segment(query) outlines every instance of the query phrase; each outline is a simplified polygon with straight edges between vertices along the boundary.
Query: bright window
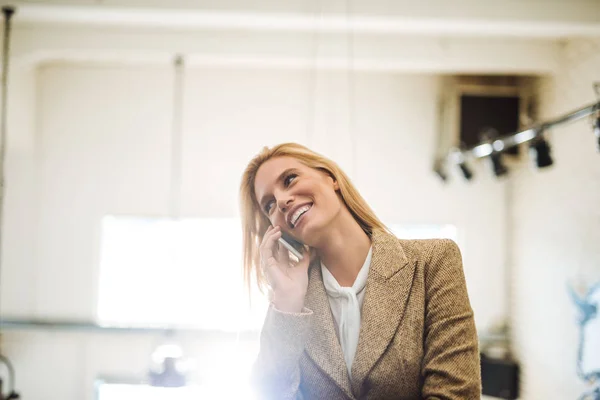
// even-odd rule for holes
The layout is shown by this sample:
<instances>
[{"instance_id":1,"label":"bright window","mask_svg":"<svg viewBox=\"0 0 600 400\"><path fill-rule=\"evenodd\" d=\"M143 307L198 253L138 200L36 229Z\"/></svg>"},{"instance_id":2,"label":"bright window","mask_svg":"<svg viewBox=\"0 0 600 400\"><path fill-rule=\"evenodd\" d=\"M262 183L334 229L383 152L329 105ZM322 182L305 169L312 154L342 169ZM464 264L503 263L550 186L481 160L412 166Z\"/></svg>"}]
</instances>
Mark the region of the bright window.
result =
<instances>
[{"instance_id":1,"label":"bright window","mask_svg":"<svg viewBox=\"0 0 600 400\"><path fill-rule=\"evenodd\" d=\"M163 324L181 326L191 326L203 329L235 332L239 330L258 330L262 324L267 305L267 300L254 289L251 310L247 292L243 288L242 271L241 228L239 219L171 219L111 216L104 218L103 223L98 309L98 317L101 324L131 326Z\"/></svg>"},{"instance_id":2,"label":"bright window","mask_svg":"<svg viewBox=\"0 0 600 400\"><path fill-rule=\"evenodd\" d=\"M222 331L259 330L262 324L268 303L264 297L254 289L251 309L247 293L243 288L242 271L241 225L239 219L219 219L193 218L176 220L163 218L125 217L110 216L103 219L98 312L99 322L110 325L131 326L164 324ZM444 237L456 240L456 228L451 225L411 225L391 224L390 229L400 238L425 238Z\"/></svg>"}]
</instances>

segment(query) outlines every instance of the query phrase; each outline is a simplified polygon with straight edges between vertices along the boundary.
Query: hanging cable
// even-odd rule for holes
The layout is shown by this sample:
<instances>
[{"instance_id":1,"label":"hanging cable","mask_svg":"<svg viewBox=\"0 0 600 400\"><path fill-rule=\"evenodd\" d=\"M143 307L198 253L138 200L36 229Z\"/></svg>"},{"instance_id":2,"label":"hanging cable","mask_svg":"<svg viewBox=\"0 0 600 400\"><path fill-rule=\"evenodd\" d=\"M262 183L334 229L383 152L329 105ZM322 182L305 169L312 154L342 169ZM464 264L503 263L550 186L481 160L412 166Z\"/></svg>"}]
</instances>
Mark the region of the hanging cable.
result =
<instances>
[{"instance_id":1,"label":"hanging cable","mask_svg":"<svg viewBox=\"0 0 600 400\"><path fill-rule=\"evenodd\" d=\"M348 97L348 132L350 137L351 147L352 177L355 182L357 181L357 172L358 168L357 164L358 160L357 151L357 142L355 122L355 69L354 60L355 34L353 24L353 13L352 0L346 0L346 19L348 32L347 49L347 75Z\"/></svg>"},{"instance_id":2,"label":"hanging cable","mask_svg":"<svg viewBox=\"0 0 600 400\"><path fill-rule=\"evenodd\" d=\"M176 224L176 220L181 218L182 174L183 111L184 89L184 57L180 54L176 54L173 60L174 72L172 114L170 141L170 167L168 217ZM164 336L161 343L155 348L152 354L152 361L148 374L150 386L161 387L184 387L187 383L186 368L184 367L183 350L175 339L173 330L168 329L163 332ZM178 249L171 247L171 259L177 258Z\"/></svg>"},{"instance_id":3,"label":"hanging cable","mask_svg":"<svg viewBox=\"0 0 600 400\"><path fill-rule=\"evenodd\" d=\"M180 218L181 214L182 158L182 128L184 84L184 56L177 54L174 59L174 69L175 73L174 78L173 107L172 114L173 114L171 135L171 158L169 202L169 217L175 219Z\"/></svg>"},{"instance_id":4,"label":"hanging cable","mask_svg":"<svg viewBox=\"0 0 600 400\"><path fill-rule=\"evenodd\" d=\"M319 54L320 34L322 27L322 18L323 16L322 3L318 1L314 14L313 37L312 55L311 59L312 63L309 67L309 88L307 114L307 146L312 147L314 143L314 138L316 130L316 108L319 64Z\"/></svg>"}]
</instances>

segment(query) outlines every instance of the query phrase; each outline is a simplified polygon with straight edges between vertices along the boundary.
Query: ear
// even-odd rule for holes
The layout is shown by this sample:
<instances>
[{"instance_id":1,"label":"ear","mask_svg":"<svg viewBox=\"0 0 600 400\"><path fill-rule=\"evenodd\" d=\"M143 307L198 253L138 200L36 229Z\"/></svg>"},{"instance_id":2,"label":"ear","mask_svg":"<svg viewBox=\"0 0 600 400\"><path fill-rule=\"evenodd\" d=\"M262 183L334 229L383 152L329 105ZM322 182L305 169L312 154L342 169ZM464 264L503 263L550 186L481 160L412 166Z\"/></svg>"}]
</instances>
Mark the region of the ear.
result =
<instances>
[{"instance_id":1,"label":"ear","mask_svg":"<svg viewBox=\"0 0 600 400\"><path fill-rule=\"evenodd\" d=\"M330 174L329 179L331 180L332 184L333 187L335 191L339 191L339 184L337 180L332 176Z\"/></svg>"},{"instance_id":2,"label":"ear","mask_svg":"<svg viewBox=\"0 0 600 400\"><path fill-rule=\"evenodd\" d=\"M337 180L333 175L332 173L331 173L327 170L323 168L320 168L321 172L324 173L325 177L330 183L335 191L339 191L339 184Z\"/></svg>"}]
</instances>

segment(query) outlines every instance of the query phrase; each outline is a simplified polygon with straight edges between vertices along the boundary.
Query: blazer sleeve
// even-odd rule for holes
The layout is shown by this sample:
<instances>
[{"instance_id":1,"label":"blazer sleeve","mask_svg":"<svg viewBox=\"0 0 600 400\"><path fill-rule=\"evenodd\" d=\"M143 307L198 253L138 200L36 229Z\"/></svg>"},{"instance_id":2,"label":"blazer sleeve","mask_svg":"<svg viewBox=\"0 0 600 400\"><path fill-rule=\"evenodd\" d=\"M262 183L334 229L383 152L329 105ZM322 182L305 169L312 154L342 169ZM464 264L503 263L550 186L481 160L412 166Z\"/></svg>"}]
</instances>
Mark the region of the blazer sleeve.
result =
<instances>
[{"instance_id":1,"label":"blazer sleeve","mask_svg":"<svg viewBox=\"0 0 600 400\"><path fill-rule=\"evenodd\" d=\"M261 333L259 354L252 370L251 381L260 399L293 400L304 400L300 388L300 374L299 361L304 351L305 345L311 328L313 312L305 307L301 313L285 313L277 310L271 303Z\"/></svg>"},{"instance_id":2,"label":"blazer sleeve","mask_svg":"<svg viewBox=\"0 0 600 400\"><path fill-rule=\"evenodd\" d=\"M425 270L425 284L426 298L425 321L424 354L422 369L423 378L422 397L428 400L468 400L481 398L481 376L478 340L473 313L467 291L460 250L454 241L444 239L435 242L431 259Z\"/></svg>"}]
</instances>

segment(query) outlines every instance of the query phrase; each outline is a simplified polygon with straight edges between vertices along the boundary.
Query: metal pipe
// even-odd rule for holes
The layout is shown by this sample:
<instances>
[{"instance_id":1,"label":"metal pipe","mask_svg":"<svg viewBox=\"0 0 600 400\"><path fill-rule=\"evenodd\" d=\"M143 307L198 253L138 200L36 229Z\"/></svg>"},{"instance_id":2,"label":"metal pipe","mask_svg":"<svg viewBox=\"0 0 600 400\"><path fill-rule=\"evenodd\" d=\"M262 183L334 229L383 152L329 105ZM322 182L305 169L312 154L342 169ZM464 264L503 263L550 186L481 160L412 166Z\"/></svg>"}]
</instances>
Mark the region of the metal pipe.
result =
<instances>
[{"instance_id":1,"label":"metal pipe","mask_svg":"<svg viewBox=\"0 0 600 400\"><path fill-rule=\"evenodd\" d=\"M7 126L8 81L10 54L10 45L11 19L15 12L15 8L11 6L3 6L2 11L4 18L4 31L2 55L1 99L2 105L0 120L0 248L2 247L2 231L4 210L5 186L5 169ZM12 364L8 358L1 354L1 344L2 322L0 318L0 362L6 366L9 374L9 384L10 388L7 396L4 398L3 388L0 388L0 398L8 400L20 398L19 394L15 392L15 372ZM0 249L0 276L1 276L2 258L2 253Z\"/></svg>"},{"instance_id":2,"label":"metal pipe","mask_svg":"<svg viewBox=\"0 0 600 400\"><path fill-rule=\"evenodd\" d=\"M2 107L0 117L0 276L1 278L2 256L1 248L2 240L2 232L4 208L5 188L5 161L6 147L7 125L8 81L10 46L11 19L15 12L15 8L10 6L5 6L1 8L4 16L4 31L2 57L1 95L1 99ZM0 321L0 334L2 327ZM0 287L1 289L1 280Z\"/></svg>"}]
</instances>

